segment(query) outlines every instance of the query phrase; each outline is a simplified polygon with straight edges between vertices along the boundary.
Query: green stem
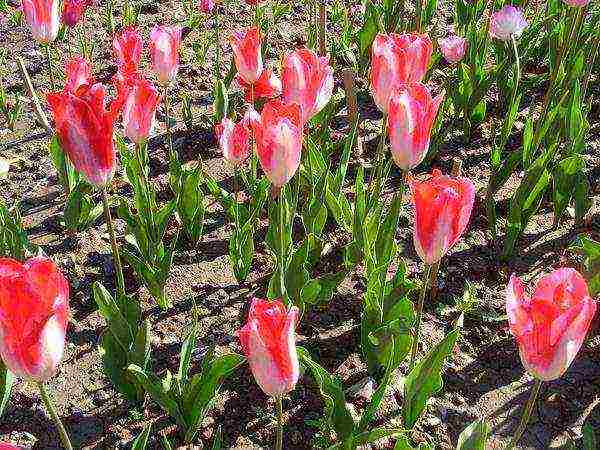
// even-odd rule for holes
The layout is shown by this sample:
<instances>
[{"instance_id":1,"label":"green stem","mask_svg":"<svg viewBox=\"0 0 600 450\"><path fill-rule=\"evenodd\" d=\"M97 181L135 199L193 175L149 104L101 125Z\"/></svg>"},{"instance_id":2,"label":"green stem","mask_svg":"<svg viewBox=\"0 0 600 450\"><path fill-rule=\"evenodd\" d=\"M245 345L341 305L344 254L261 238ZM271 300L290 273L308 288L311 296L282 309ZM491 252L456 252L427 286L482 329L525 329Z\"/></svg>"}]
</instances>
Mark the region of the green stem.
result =
<instances>
[{"instance_id":1,"label":"green stem","mask_svg":"<svg viewBox=\"0 0 600 450\"><path fill-rule=\"evenodd\" d=\"M64 447L67 450L73 450L68 434L54 406L47 390L43 383L37 383L38 388L40 392L41 397L46 408L51 417L52 420L57 428Z\"/></svg>"},{"instance_id":2,"label":"green stem","mask_svg":"<svg viewBox=\"0 0 600 450\"><path fill-rule=\"evenodd\" d=\"M284 216L286 216L285 207L285 185L283 185L280 190L279 195L279 223L280 245L280 265L279 269L280 281L281 297L284 303L287 305L287 292L285 284L285 255L286 253L284 248L285 238L284 232L286 233Z\"/></svg>"},{"instance_id":3,"label":"green stem","mask_svg":"<svg viewBox=\"0 0 600 450\"><path fill-rule=\"evenodd\" d=\"M513 89L511 101L510 108L512 108L512 106L516 100L518 93L518 89L521 76L520 60L517 46L516 41L514 35L511 35L511 40L515 58L515 79L513 85Z\"/></svg>"},{"instance_id":4,"label":"green stem","mask_svg":"<svg viewBox=\"0 0 600 450\"><path fill-rule=\"evenodd\" d=\"M234 187L233 185L234 193L233 191L234 197L235 222L236 233L237 232L238 232L240 227L239 218L238 192L239 188L238 175L239 170L237 164L234 168Z\"/></svg>"},{"instance_id":5,"label":"green stem","mask_svg":"<svg viewBox=\"0 0 600 450\"><path fill-rule=\"evenodd\" d=\"M534 406L542 384L542 380L536 378L533 386L531 390L530 396L527 402L519 425L509 444L505 450L511 450L515 447L522 436L526 428L531 416Z\"/></svg>"},{"instance_id":6,"label":"green stem","mask_svg":"<svg viewBox=\"0 0 600 450\"><path fill-rule=\"evenodd\" d=\"M384 171L383 165L384 167L385 163L385 156L384 152L385 148L385 143L387 131L387 114L385 114L382 119L382 123L380 133L380 137L377 149L376 162L375 166L372 173L370 182L369 183L369 187L367 191L369 194L373 194L373 189L377 189L378 186L384 181L379 179Z\"/></svg>"},{"instance_id":7,"label":"green stem","mask_svg":"<svg viewBox=\"0 0 600 450\"><path fill-rule=\"evenodd\" d=\"M125 285L122 267L120 258L112 219L110 209L106 187L102 187L101 191L105 217L109 234L115 267L116 273L118 294L122 296L125 295Z\"/></svg>"},{"instance_id":8,"label":"green stem","mask_svg":"<svg viewBox=\"0 0 600 450\"><path fill-rule=\"evenodd\" d=\"M173 151L172 135L171 133L170 118L170 101L168 95L168 86L169 85L165 84L164 91L165 114L166 114L165 120L166 124L168 148L171 155Z\"/></svg>"},{"instance_id":9,"label":"green stem","mask_svg":"<svg viewBox=\"0 0 600 450\"><path fill-rule=\"evenodd\" d=\"M53 66L51 56L50 48L50 44L48 43L43 45L47 62L48 66L50 82L51 82L51 87L52 91L56 90L55 84L55 80L53 70Z\"/></svg>"},{"instance_id":10,"label":"green stem","mask_svg":"<svg viewBox=\"0 0 600 450\"><path fill-rule=\"evenodd\" d=\"M275 450L283 450L283 413L282 396L278 396L275 398L277 407L277 434Z\"/></svg>"},{"instance_id":11,"label":"green stem","mask_svg":"<svg viewBox=\"0 0 600 450\"><path fill-rule=\"evenodd\" d=\"M220 79L221 67L220 34L219 11L219 7L217 3L214 10L215 34L215 81L218 81Z\"/></svg>"},{"instance_id":12,"label":"green stem","mask_svg":"<svg viewBox=\"0 0 600 450\"><path fill-rule=\"evenodd\" d=\"M415 364L420 334L420 328L421 324L424 301L426 296L427 288L431 270L431 265L426 264L423 275L422 284L419 301L417 308L417 315L415 323L415 329L414 336L412 344L411 357L410 361L409 370L412 370Z\"/></svg>"}]
</instances>

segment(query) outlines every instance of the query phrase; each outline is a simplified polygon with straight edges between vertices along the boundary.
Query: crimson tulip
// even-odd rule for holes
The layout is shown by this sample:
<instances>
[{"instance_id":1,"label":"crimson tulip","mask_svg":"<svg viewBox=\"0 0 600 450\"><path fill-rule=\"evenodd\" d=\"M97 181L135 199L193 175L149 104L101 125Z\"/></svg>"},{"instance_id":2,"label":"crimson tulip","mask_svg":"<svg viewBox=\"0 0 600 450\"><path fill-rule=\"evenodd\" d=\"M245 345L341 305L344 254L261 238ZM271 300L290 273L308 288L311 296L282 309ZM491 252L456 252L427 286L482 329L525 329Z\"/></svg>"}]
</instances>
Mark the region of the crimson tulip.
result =
<instances>
[{"instance_id":1,"label":"crimson tulip","mask_svg":"<svg viewBox=\"0 0 600 450\"><path fill-rule=\"evenodd\" d=\"M59 0L22 0L22 7L26 20L32 31L34 37L40 44L47 44L55 40L59 31L60 25Z\"/></svg>"},{"instance_id":2,"label":"crimson tulip","mask_svg":"<svg viewBox=\"0 0 600 450\"><path fill-rule=\"evenodd\" d=\"M120 73L125 74L133 73L137 71L140 63L143 46L142 37L137 29L131 25L123 29L119 34L114 37L113 42L113 49L116 57L118 69Z\"/></svg>"},{"instance_id":3,"label":"crimson tulip","mask_svg":"<svg viewBox=\"0 0 600 450\"><path fill-rule=\"evenodd\" d=\"M66 331L69 317L69 286L67 281L50 259L38 257L29 259L24 263L8 258L0 258L0 355L11 372L20 377L40 383L47 381L55 374L64 351Z\"/></svg>"},{"instance_id":4,"label":"crimson tulip","mask_svg":"<svg viewBox=\"0 0 600 450\"><path fill-rule=\"evenodd\" d=\"M412 83L403 86L393 93L389 101L388 116L388 130L392 157L397 166L404 171L409 171L421 163L427 154L432 128L440 105L444 97L443 92L434 99L426 86L420 83Z\"/></svg>"},{"instance_id":5,"label":"crimson tulip","mask_svg":"<svg viewBox=\"0 0 600 450\"><path fill-rule=\"evenodd\" d=\"M181 41L182 28L178 26L155 26L150 33L150 51L152 66L161 83L167 83L173 80L177 74L179 63L179 52Z\"/></svg>"},{"instance_id":6,"label":"crimson tulip","mask_svg":"<svg viewBox=\"0 0 600 450\"><path fill-rule=\"evenodd\" d=\"M270 396L278 397L293 390L299 378L299 364L295 341L295 327L299 311L296 306L288 310L280 300L272 301L260 299L253 299L250 308L247 322L237 333L244 353L248 359L253 374L257 383L266 394Z\"/></svg>"},{"instance_id":7,"label":"crimson tulip","mask_svg":"<svg viewBox=\"0 0 600 450\"><path fill-rule=\"evenodd\" d=\"M273 185L280 187L286 184L295 174L300 164L303 136L303 129L300 106L295 103L287 105L278 100L272 100L265 104L261 113L260 120L253 123L253 127L257 152L261 166L266 175Z\"/></svg>"},{"instance_id":8,"label":"crimson tulip","mask_svg":"<svg viewBox=\"0 0 600 450\"><path fill-rule=\"evenodd\" d=\"M506 290L506 306L510 329L517 341L522 362L527 371L533 376L544 381L551 381L562 376L574 360L584 340L596 311L596 302L590 297L588 287L583 277L573 268L562 268L540 278L531 297L526 295L523 282L513 274Z\"/></svg>"},{"instance_id":9,"label":"crimson tulip","mask_svg":"<svg viewBox=\"0 0 600 450\"><path fill-rule=\"evenodd\" d=\"M246 30L233 33L230 38L230 42L234 56L236 66L238 73L247 84L253 85L258 81L263 72L263 64L261 52L262 36L258 27L253 27Z\"/></svg>"},{"instance_id":10,"label":"crimson tulip","mask_svg":"<svg viewBox=\"0 0 600 450\"><path fill-rule=\"evenodd\" d=\"M236 80L245 93L245 100L252 104L257 98L264 98L271 99L280 96L282 91L282 84L280 80L272 70L265 68L257 81L253 84L248 84L240 74L236 75Z\"/></svg>"},{"instance_id":11,"label":"crimson tulip","mask_svg":"<svg viewBox=\"0 0 600 450\"><path fill-rule=\"evenodd\" d=\"M371 88L376 105L383 113L387 113L389 99L391 95L401 84L422 81L429 65L432 53L432 41L426 34L379 34L375 38L372 48L371 73Z\"/></svg>"},{"instance_id":12,"label":"crimson tulip","mask_svg":"<svg viewBox=\"0 0 600 450\"><path fill-rule=\"evenodd\" d=\"M138 145L147 139L154 123L156 111L160 98L160 94L151 81L138 74L133 74L123 81L127 86L127 92L123 107L123 118L124 134L135 143Z\"/></svg>"},{"instance_id":13,"label":"crimson tulip","mask_svg":"<svg viewBox=\"0 0 600 450\"><path fill-rule=\"evenodd\" d=\"M282 88L283 100L287 103L297 102L302 107L303 122L306 122L322 110L331 98L334 85L333 70L329 63L329 57L320 57L310 49L300 49L289 54L284 58L282 68Z\"/></svg>"},{"instance_id":14,"label":"crimson tulip","mask_svg":"<svg viewBox=\"0 0 600 450\"><path fill-rule=\"evenodd\" d=\"M411 186L415 210L415 222L413 234L415 249L422 260L427 264L431 265L437 262L453 247L464 232L470 219L475 197L475 186L468 178L444 176L439 170L433 170L432 176L428 180L421 182L412 179Z\"/></svg>"},{"instance_id":15,"label":"crimson tulip","mask_svg":"<svg viewBox=\"0 0 600 450\"><path fill-rule=\"evenodd\" d=\"M102 85L89 78L86 84L74 81L75 73L67 73L67 82L65 88L62 92L47 93L47 100L54 117L56 131L62 147L77 170L83 174L91 184L102 187L110 182L114 173L116 164L116 156L113 138L113 131L114 123L119 113L126 93L121 88L118 97L105 107L106 88ZM77 86L77 90L71 90L73 86ZM69 63L66 68L72 67Z\"/></svg>"}]
</instances>

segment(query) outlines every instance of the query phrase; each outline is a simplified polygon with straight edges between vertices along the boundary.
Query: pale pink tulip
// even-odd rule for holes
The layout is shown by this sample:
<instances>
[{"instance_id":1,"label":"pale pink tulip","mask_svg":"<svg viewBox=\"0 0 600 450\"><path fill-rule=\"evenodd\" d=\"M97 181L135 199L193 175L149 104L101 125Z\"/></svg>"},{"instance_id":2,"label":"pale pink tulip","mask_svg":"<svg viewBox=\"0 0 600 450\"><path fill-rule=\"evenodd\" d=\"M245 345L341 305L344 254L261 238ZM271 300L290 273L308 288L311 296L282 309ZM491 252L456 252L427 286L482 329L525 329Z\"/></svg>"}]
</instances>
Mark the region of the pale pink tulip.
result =
<instances>
[{"instance_id":1,"label":"pale pink tulip","mask_svg":"<svg viewBox=\"0 0 600 450\"><path fill-rule=\"evenodd\" d=\"M219 125L215 125L215 132L218 140L219 146L226 160L236 166L244 162L249 155L250 133L249 122L246 118L236 124L226 116Z\"/></svg>"},{"instance_id":2,"label":"pale pink tulip","mask_svg":"<svg viewBox=\"0 0 600 450\"><path fill-rule=\"evenodd\" d=\"M506 5L500 10L492 14L489 31L491 37L493 37L503 41L509 41L511 37L518 38L528 25L521 10L518 8L510 5Z\"/></svg>"},{"instance_id":3,"label":"pale pink tulip","mask_svg":"<svg viewBox=\"0 0 600 450\"><path fill-rule=\"evenodd\" d=\"M468 45L468 41L466 39L456 35L452 35L445 38L438 39L438 44L442 53L444 57L449 63L453 64L458 62L463 59Z\"/></svg>"},{"instance_id":4,"label":"pale pink tulip","mask_svg":"<svg viewBox=\"0 0 600 450\"><path fill-rule=\"evenodd\" d=\"M150 43L149 47L152 65L153 69L161 83L167 83L171 81L176 77L179 65L179 52L181 41L182 28L179 26L155 26L150 33Z\"/></svg>"}]
</instances>

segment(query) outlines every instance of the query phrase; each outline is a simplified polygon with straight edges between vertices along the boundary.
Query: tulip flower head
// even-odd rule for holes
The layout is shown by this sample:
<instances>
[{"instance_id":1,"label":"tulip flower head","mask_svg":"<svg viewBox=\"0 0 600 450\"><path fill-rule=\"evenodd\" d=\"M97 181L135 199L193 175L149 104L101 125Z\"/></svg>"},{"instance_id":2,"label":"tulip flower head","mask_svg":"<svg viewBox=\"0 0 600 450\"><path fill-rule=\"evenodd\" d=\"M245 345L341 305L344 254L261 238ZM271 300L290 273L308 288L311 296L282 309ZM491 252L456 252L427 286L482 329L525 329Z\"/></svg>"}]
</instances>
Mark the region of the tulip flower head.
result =
<instances>
[{"instance_id":1,"label":"tulip flower head","mask_svg":"<svg viewBox=\"0 0 600 450\"><path fill-rule=\"evenodd\" d=\"M287 105L278 100L272 100L264 105L259 121L252 123L256 144L257 152L261 166L267 177L275 187L280 187L286 184L295 174L300 164L303 135L303 127L301 119L301 110L299 105L295 103Z\"/></svg>"},{"instance_id":2,"label":"tulip flower head","mask_svg":"<svg viewBox=\"0 0 600 450\"><path fill-rule=\"evenodd\" d=\"M22 448L18 446L8 443L1 442L0 445L0 450L22 450Z\"/></svg>"},{"instance_id":3,"label":"tulip flower head","mask_svg":"<svg viewBox=\"0 0 600 450\"><path fill-rule=\"evenodd\" d=\"M27 22L32 31L34 37L40 44L47 44L55 40L59 31L60 25L59 0L22 0L22 8Z\"/></svg>"},{"instance_id":4,"label":"tulip flower head","mask_svg":"<svg viewBox=\"0 0 600 450\"><path fill-rule=\"evenodd\" d=\"M135 143L139 144L147 139L150 133L155 120L156 109L160 100L160 94L151 81L138 74L134 74L122 81L127 84L125 101L123 107L123 118L124 134Z\"/></svg>"},{"instance_id":5,"label":"tulip flower head","mask_svg":"<svg viewBox=\"0 0 600 450\"><path fill-rule=\"evenodd\" d=\"M271 69L265 68L257 81L253 84L248 84L239 73L236 77L236 81L244 91L245 100L250 103L253 104L256 99L263 98L271 99L280 96L282 91L282 85L281 81Z\"/></svg>"},{"instance_id":6,"label":"tulip flower head","mask_svg":"<svg viewBox=\"0 0 600 450\"><path fill-rule=\"evenodd\" d=\"M215 8L216 5L214 0L200 0L198 6L199 10L203 13L205 14L209 14L213 12Z\"/></svg>"},{"instance_id":7,"label":"tulip flower head","mask_svg":"<svg viewBox=\"0 0 600 450\"><path fill-rule=\"evenodd\" d=\"M500 10L492 14L490 22L490 36L503 41L508 41L514 37L515 39L519 37L528 25L521 10L518 8L510 5L506 5Z\"/></svg>"},{"instance_id":8,"label":"tulip flower head","mask_svg":"<svg viewBox=\"0 0 600 450\"><path fill-rule=\"evenodd\" d=\"M56 373L58 365L63 356L69 313L68 297L69 289L67 281L50 259L40 257L29 259L24 263L8 258L0 258L0 355L10 371L22 378L40 383L47 381Z\"/></svg>"},{"instance_id":9,"label":"tulip flower head","mask_svg":"<svg viewBox=\"0 0 600 450\"><path fill-rule=\"evenodd\" d=\"M562 268L540 278L531 298L527 296L522 281L513 274L506 289L506 307L508 315L510 330L517 340L521 359L526 370L535 377L544 381L551 381L563 375L575 358L584 340L596 311L596 302L590 297L587 284L584 279L576 270L569 268Z\"/></svg>"},{"instance_id":10,"label":"tulip flower head","mask_svg":"<svg viewBox=\"0 0 600 450\"><path fill-rule=\"evenodd\" d=\"M234 56L236 66L238 73L246 83L251 85L257 83L263 72L263 64L261 52L262 36L258 27L253 27L246 30L233 33L230 38L230 42Z\"/></svg>"},{"instance_id":11,"label":"tulip flower head","mask_svg":"<svg viewBox=\"0 0 600 450\"><path fill-rule=\"evenodd\" d=\"M63 7L62 21L69 27L75 27L78 22L80 21L87 6L87 0L65 0Z\"/></svg>"},{"instance_id":12,"label":"tulip flower head","mask_svg":"<svg viewBox=\"0 0 600 450\"><path fill-rule=\"evenodd\" d=\"M404 171L409 171L421 163L427 154L432 128L440 105L444 97L444 92L433 99L427 87L420 83L406 84L391 95L388 107L388 129L392 156L396 165Z\"/></svg>"},{"instance_id":13,"label":"tulip flower head","mask_svg":"<svg viewBox=\"0 0 600 450\"><path fill-rule=\"evenodd\" d=\"M281 300L271 301L259 299L253 299L250 307L247 323L237 332L243 351L247 358L252 372L258 384L267 395L276 397L287 393L294 389L299 377L299 365L295 341L295 327L299 311L296 306L287 311Z\"/></svg>"},{"instance_id":14,"label":"tulip flower head","mask_svg":"<svg viewBox=\"0 0 600 450\"><path fill-rule=\"evenodd\" d=\"M153 70L157 74L158 78L161 83L167 83L171 81L176 77L179 65L179 52L181 41L182 28L178 26L155 26L150 33L150 46L149 46Z\"/></svg>"},{"instance_id":15,"label":"tulip flower head","mask_svg":"<svg viewBox=\"0 0 600 450\"><path fill-rule=\"evenodd\" d=\"M452 35L445 38L438 39L438 42L440 49L444 57L448 63L454 64L462 60L465 54L468 45L468 41L466 39L456 35Z\"/></svg>"},{"instance_id":16,"label":"tulip flower head","mask_svg":"<svg viewBox=\"0 0 600 450\"><path fill-rule=\"evenodd\" d=\"M287 55L283 60L282 75L283 99L285 103L297 103L301 106L304 123L322 110L331 98L334 85L333 70L329 63L329 57L319 57L313 50L301 49Z\"/></svg>"},{"instance_id":17,"label":"tulip flower head","mask_svg":"<svg viewBox=\"0 0 600 450\"><path fill-rule=\"evenodd\" d=\"M226 160L235 166L244 162L249 157L250 131L250 125L248 119L245 118L238 123L234 123L231 119L225 117L220 124L215 126L215 132L220 147Z\"/></svg>"},{"instance_id":18,"label":"tulip flower head","mask_svg":"<svg viewBox=\"0 0 600 450\"><path fill-rule=\"evenodd\" d=\"M432 53L432 43L429 37L423 34L378 34L373 42L371 68L371 88L375 103L383 113L387 113L389 99L392 93L402 84L422 81L429 65Z\"/></svg>"},{"instance_id":19,"label":"tulip flower head","mask_svg":"<svg viewBox=\"0 0 600 450\"><path fill-rule=\"evenodd\" d=\"M415 223L413 233L415 249L422 260L429 265L436 263L455 245L464 232L470 219L475 197L475 186L469 179L465 178L445 176L438 170L433 170L431 177L427 180L422 182L411 180L411 187L415 211Z\"/></svg>"},{"instance_id":20,"label":"tulip flower head","mask_svg":"<svg viewBox=\"0 0 600 450\"><path fill-rule=\"evenodd\" d=\"M76 170L83 174L91 184L101 187L109 183L114 173L116 165L116 156L113 138L113 127L125 97L124 89L118 89L119 93L118 98L109 103L108 108L105 103L106 89L102 84L96 83L93 79L83 80L80 75L86 71L82 66L74 63L68 63L67 69L77 67L77 71L67 72L67 82L63 91L47 94L47 100L54 117L56 131L62 148L68 155Z\"/></svg>"},{"instance_id":21,"label":"tulip flower head","mask_svg":"<svg viewBox=\"0 0 600 450\"><path fill-rule=\"evenodd\" d=\"M93 83L93 78L91 72L91 67L88 61L82 57L73 57L67 61L65 69L66 77L65 91L72 92L76 92L81 86L88 85Z\"/></svg>"},{"instance_id":22,"label":"tulip flower head","mask_svg":"<svg viewBox=\"0 0 600 450\"><path fill-rule=\"evenodd\" d=\"M564 0L565 4L570 5L568 6L580 8L585 6L591 1L589 0Z\"/></svg>"},{"instance_id":23,"label":"tulip flower head","mask_svg":"<svg viewBox=\"0 0 600 450\"><path fill-rule=\"evenodd\" d=\"M113 48L116 59L119 72L123 74L129 74L137 71L140 63L143 46L142 37L136 27L130 26L124 28L119 34L114 37L113 42Z\"/></svg>"}]
</instances>

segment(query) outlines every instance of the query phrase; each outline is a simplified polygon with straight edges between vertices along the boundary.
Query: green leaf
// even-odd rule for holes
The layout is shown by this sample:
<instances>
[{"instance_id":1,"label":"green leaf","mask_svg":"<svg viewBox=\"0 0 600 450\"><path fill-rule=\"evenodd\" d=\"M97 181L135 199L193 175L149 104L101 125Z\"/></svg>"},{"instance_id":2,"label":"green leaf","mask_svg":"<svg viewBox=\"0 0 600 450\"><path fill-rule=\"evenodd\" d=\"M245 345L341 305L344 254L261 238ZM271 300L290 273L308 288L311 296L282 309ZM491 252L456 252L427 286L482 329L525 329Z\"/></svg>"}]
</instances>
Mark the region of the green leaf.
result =
<instances>
[{"instance_id":1,"label":"green leaf","mask_svg":"<svg viewBox=\"0 0 600 450\"><path fill-rule=\"evenodd\" d=\"M110 332L114 337L124 352L127 352L130 344L134 338L132 330L129 323L119 307L117 303L105 287L99 282L95 282L92 287L93 296L101 314L105 318Z\"/></svg>"},{"instance_id":2,"label":"green leaf","mask_svg":"<svg viewBox=\"0 0 600 450\"><path fill-rule=\"evenodd\" d=\"M227 116L229 106L229 102L226 84L223 80L216 80L213 90L214 104L214 114L213 119L215 124L221 122L223 118Z\"/></svg>"},{"instance_id":3,"label":"green leaf","mask_svg":"<svg viewBox=\"0 0 600 450\"><path fill-rule=\"evenodd\" d=\"M351 414L347 409L345 397L341 382L338 377L332 375L312 359L308 351L301 347L297 348L299 358L302 364L310 370L323 398L328 421L336 432L339 440L344 441L352 436L354 432L355 424Z\"/></svg>"},{"instance_id":4,"label":"green leaf","mask_svg":"<svg viewBox=\"0 0 600 450\"><path fill-rule=\"evenodd\" d=\"M178 371L178 378L183 386L187 383L191 360L192 353L196 346L197 342L197 328L194 324L191 329L188 335L184 341L181 348L179 368Z\"/></svg>"},{"instance_id":5,"label":"green leaf","mask_svg":"<svg viewBox=\"0 0 600 450\"><path fill-rule=\"evenodd\" d=\"M599 443L594 430L590 423L586 422L582 427L583 437L584 450L598 450L599 446Z\"/></svg>"},{"instance_id":6,"label":"green leaf","mask_svg":"<svg viewBox=\"0 0 600 450\"><path fill-rule=\"evenodd\" d=\"M15 379L14 375L8 370L0 359L0 416L1 418L8 404L10 397L11 392Z\"/></svg>"},{"instance_id":7,"label":"green leaf","mask_svg":"<svg viewBox=\"0 0 600 450\"><path fill-rule=\"evenodd\" d=\"M358 44L360 53L363 57L367 55L376 36L379 31L379 13L376 8L370 0L365 3L365 12L364 23L358 34Z\"/></svg>"},{"instance_id":8,"label":"green leaf","mask_svg":"<svg viewBox=\"0 0 600 450\"><path fill-rule=\"evenodd\" d=\"M49 153L53 163L58 173L59 180L68 192L74 189L79 179L79 174L74 169L71 163L60 145L57 135L54 135L50 142Z\"/></svg>"},{"instance_id":9,"label":"green leaf","mask_svg":"<svg viewBox=\"0 0 600 450\"><path fill-rule=\"evenodd\" d=\"M152 427L152 423L149 423L143 430L141 434L134 440L131 450L145 450L145 449L147 445L150 434L151 429Z\"/></svg>"},{"instance_id":10,"label":"green leaf","mask_svg":"<svg viewBox=\"0 0 600 450\"><path fill-rule=\"evenodd\" d=\"M411 445L409 438L405 436L401 436L396 442L395 447L394 445L394 450L434 450L434 447L424 443L421 444L416 448Z\"/></svg>"},{"instance_id":11,"label":"green leaf","mask_svg":"<svg viewBox=\"0 0 600 450\"><path fill-rule=\"evenodd\" d=\"M553 192L554 214L556 224L562 216L574 194L576 185L579 180L578 174L582 174L585 167L585 160L579 155L575 155L566 158L558 163L553 172Z\"/></svg>"},{"instance_id":12,"label":"green leaf","mask_svg":"<svg viewBox=\"0 0 600 450\"><path fill-rule=\"evenodd\" d=\"M452 351L460 334L460 330L456 329L451 332L421 361L412 369L406 378L404 386L404 404L402 412L404 423L407 429L412 429L425 407L429 398L440 390L443 384L441 374L443 363Z\"/></svg>"},{"instance_id":13,"label":"green leaf","mask_svg":"<svg viewBox=\"0 0 600 450\"><path fill-rule=\"evenodd\" d=\"M457 444L457 450L486 450L486 443L491 430L489 425L486 423L485 419L480 419L470 424L459 436Z\"/></svg>"},{"instance_id":14,"label":"green leaf","mask_svg":"<svg viewBox=\"0 0 600 450\"><path fill-rule=\"evenodd\" d=\"M223 445L222 436L222 432L220 424L217 428L211 449L212 450L221 450Z\"/></svg>"}]
</instances>

